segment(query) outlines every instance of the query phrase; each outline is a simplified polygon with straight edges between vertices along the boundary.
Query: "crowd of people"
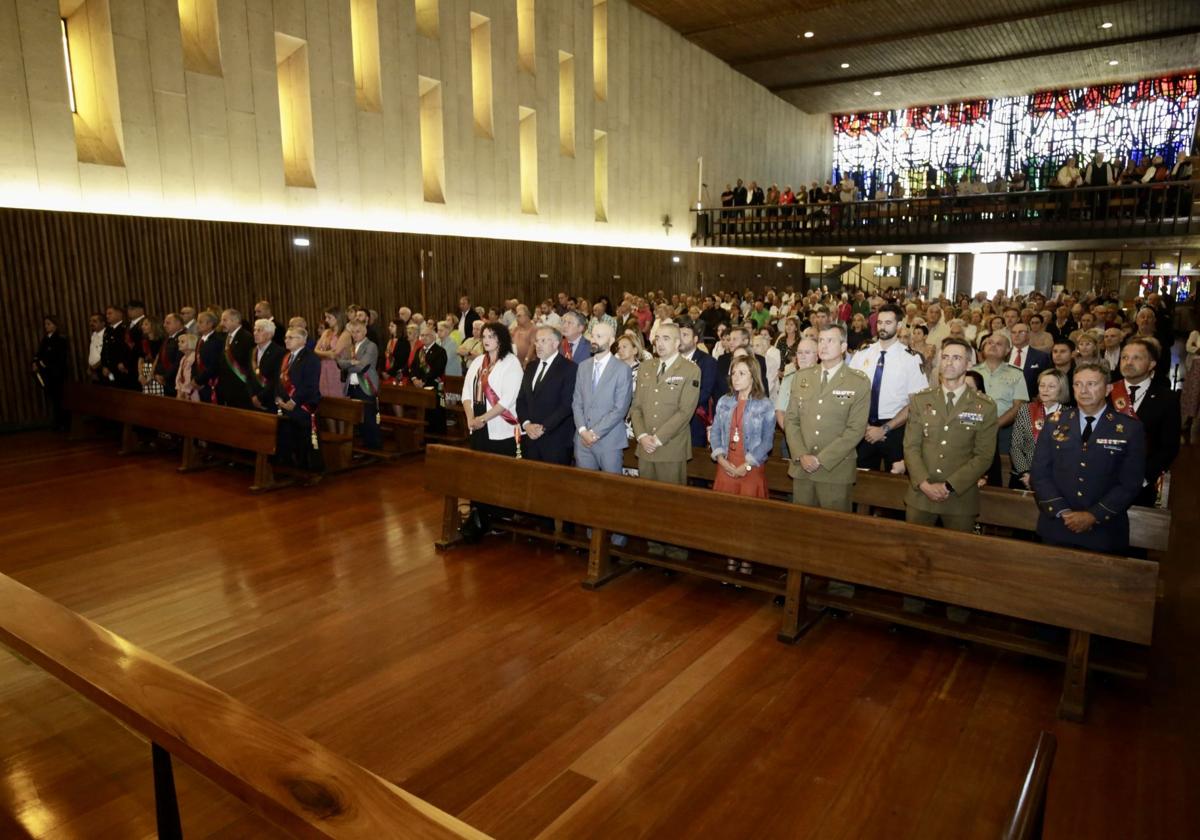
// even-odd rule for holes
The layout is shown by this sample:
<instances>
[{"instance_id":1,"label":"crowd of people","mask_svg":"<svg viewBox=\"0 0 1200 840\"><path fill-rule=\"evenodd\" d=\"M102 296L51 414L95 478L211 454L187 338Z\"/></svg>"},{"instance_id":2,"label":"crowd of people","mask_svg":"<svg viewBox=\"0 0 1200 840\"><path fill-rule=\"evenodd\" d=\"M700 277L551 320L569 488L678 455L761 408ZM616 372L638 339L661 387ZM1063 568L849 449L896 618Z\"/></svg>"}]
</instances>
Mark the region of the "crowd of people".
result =
<instances>
[{"instance_id":1,"label":"crowd of people","mask_svg":"<svg viewBox=\"0 0 1200 840\"><path fill-rule=\"evenodd\" d=\"M368 447L379 447L379 389L382 382L436 389L442 402L460 399L472 448L610 473L621 473L624 450L634 446L641 478L684 485L694 446L707 448L714 465L715 490L765 498L764 464L774 455L787 459L796 503L847 511L857 469L908 474L907 518L969 531L978 513L977 488L988 482L1034 491L1042 513L1037 529L1046 540L1116 552L1128 544L1125 511L1131 504L1155 505L1185 427L1194 439L1200 390L1200 331L1188 336L1182 403L1169 375L1173 336L1169 301L1152 293L1129 311L1114 299L1093 293L923 300L897 288L869 297L862 290L796 292L790 289L696 295L632 294L590 301L563 293L533 306L512 298L490 311L461 296L456 311L434 319L402 306L382 331L378 312L358 306L329 307L313 328L299 315L282 327L269 301L258 301L249 319L236 309L182 307L155 320L138 300L92 315L86 374L93 383L281 415L279 458L306 468L319 461L316 409L322 397L348 397L366 403L360 434ZM55 424L64 422L60 393L68 375L70 351L56 319L50 316L32 368L47 391ZM446 376L464 376L461 393L444 394ZM1012 467L1001 476L1001 455Z\"/></svg>"},{"instance_id":2,"label":"crowd of people","mask_svg":"<svg viewBox=\"0 0 1200 840\"><path fill-rule=\"evenodd\" d=\"M852 205L864 201L897 201L909 198L946 198L1029 192L1031 181L1024 170L1016 170L1007 176L997 171L989 181L982 173L964 171L957 177L929 169L921 189L911 188L900 175L874 176L844 172L838 178L799 184L798 190L786 183L781 190L777 182L764 189L756 181L727 183L720 198L722 208L742 208L721 211L725 233L736 227L731 221L741 217L754 219L757 227L805 227L869 222L874 218L856 212ZM1173 166L1165 166L1162 155L1145 155L1137 160L1107 161L1103 152L1096 152L1082 168L1077 157L1069 157L1043 188L1058 191L1084 187L1157 186L1161 189L1145 189L1127 213L1158 215L1165 208L1190 206L1191 188L1185 185L1200 176L1195 166L1198 155L1180 156ZM1088 197L1087 215L1098 218L1109 215L1110 195L1101 194ZM1046 215L1072 210L1055 205Z\"/></svg>"}]
</instances>

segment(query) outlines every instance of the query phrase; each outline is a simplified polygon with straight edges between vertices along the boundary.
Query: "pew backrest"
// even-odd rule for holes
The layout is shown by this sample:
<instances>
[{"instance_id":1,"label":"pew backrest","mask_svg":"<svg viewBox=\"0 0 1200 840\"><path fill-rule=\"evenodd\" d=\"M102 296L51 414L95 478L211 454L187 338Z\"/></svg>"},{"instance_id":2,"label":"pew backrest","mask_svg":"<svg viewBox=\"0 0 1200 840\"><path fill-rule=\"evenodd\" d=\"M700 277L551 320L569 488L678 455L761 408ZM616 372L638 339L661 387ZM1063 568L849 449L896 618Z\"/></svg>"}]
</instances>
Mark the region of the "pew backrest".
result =
<instances>
[{"instance_id":1,"label":"pew backrest","mask_svg":"<svg viewBox=\"0 0 1200 840\"><path fill-rule=\"evenodd\" d=\"M71 412L112 420L126 425L146 427L185 438L203 440L266 455L275 454L278 419L276 414L143 394L136 391L78 383L69 383L64 392L64 406Z\"/></svg>"},{"instance_id":2,"label":"pew backrest","mask_svg":"<svg viewBox=\"0 0 1200 840\"><path fill-rule=\"evenodd\" d=\"M806 508L774 500L749 499L692 487L682 487L433 445L426 450L426 489L447 497L459 497L713 553L997 613L1143 644L1151 642L1158 569L1157 563L1046 545L1032 553L1013 540L954 532L879 518L864 527L861 515Z\"/></svg>"},{"instance_id":3,"label":"pew backrest","mask_svg":"<svg viewBox=\"0 0 1200 840\"><path fill-rule=\"evenodd\" d=\"M296 837L365 840L399 837L424 838L484 838L482 833L304 736L262 716L249 707L10 578L0 574L0 642L31 661L122 722L183 761Z\"/></svg>"},{"instance_id":4,"label":"pew backrest","mask_svg":"<svg viewBox=\"0 0 1200 840\"><path fill-rule=\"evenodd\" d=\"M354 426L362 424L364 415L364 404L360 401L346 398L330 397L323 397L318 404L318 418L325 419Z\"/></svg>"}]
</instances>

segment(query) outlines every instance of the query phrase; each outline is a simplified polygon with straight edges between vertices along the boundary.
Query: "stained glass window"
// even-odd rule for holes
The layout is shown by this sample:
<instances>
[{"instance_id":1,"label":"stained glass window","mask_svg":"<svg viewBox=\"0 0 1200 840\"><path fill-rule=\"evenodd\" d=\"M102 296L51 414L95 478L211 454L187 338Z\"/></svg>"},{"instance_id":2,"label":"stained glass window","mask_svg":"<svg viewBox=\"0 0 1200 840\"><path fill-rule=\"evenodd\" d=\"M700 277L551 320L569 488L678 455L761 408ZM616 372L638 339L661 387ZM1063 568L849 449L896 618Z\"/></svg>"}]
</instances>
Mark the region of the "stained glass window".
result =
<instances>
[{"instance_id":1,"label":"stained glass window","mask_svg":"<svg viewBox=\"0 0 1200 840\"><path fill-rule=\"evenodd\" d=\"M931 180L943 185L967 175L990 181L998 175L1006 179L1019 170L1026 173L1029 188L1045 187L1069 155L1078 155L1081 167L1096 150L1105 153L1109 161L1136 164L1146 155L1162 155L1168 167L1191 148L1198 116L1197 73L1090 87L1038 92L1029 95L875 112L834 115L834 178L853 177L868 195L898 177L910 193L922 191Z\"/></svg>"}]
</instances>

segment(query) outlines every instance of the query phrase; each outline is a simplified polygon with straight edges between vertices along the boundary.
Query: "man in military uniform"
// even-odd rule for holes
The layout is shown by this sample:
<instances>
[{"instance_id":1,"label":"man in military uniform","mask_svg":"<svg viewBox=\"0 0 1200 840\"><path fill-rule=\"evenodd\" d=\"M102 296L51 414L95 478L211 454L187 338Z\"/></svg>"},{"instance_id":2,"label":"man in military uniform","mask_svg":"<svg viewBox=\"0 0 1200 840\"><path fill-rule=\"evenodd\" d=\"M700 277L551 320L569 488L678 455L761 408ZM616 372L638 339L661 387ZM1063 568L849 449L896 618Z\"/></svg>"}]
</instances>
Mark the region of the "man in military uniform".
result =
<instances>
[{"instance_id":1,"label":"man in military uniform","mask_svg":"<svg viewBox=\"0 0 1200 840\"><path fill-rule=\"evenodd\" d=\"M998 443L1000 454L1004 455L1010 453L1012 425L1021 406L1030 400L1024 372L1008 362L1011 350L1010 340L1004 332L998 332L986 338L983 348L984 360L973 368L983 376L986 393L994 404L997 413Z\"/></svg>"},{"instance_id":2,"label":"man in military uniform","mask_svg":"<svg viewBox=\"0 0 1200 840\"><path fill-rule=\"evenodd\" d=\"M847 343L844 327L836 323L821 330L818 339L818 366L801 370L794 374L785 424L785 431L791 455L789 473L793 480L793 501L798 504L848 512L851 508L851 495L856 477L857 446L866 429L870 404L871 382L863 372L853 369L844 362Z\"/></svg>"},{"instance_id":3,"label":"man in military uniform","mask_svg":"<svg viewBox=\"0 0 1200 840\"><path fill-rule=\"evenodd\" d=\"M1127 510L1142 489L1147 447L1142 423L1135 417L1126 415L1106 404L1107 375L1099 363L1080 364L1075 373L1076 407L1061 410L1049 416L1038 439L1030 475L1039 510L1037 533L1048 543L1110 553L1123 553L1130 543Z\"/></svg>"},{"instance_id":4,"label":"man in military uniform","mask_svg":"<svg viewBox=\"0 0 1200 840\"><path fill-rule=\"evenodd\" d=\"M640 367L630 417L636 441L639 475L650 480L685 485L687 476L686 465L692 454L690 423L698 402L700 387L700 371L697 365L679 355L680 331L677 325L668 323L660 325L655 341L658 364L644 362Z\"/></svg>"},{"instance_id":5,"label":"man in military uniform","mask_svg":"<svg viewBox=\"0 0 1200 840\"><path fill-rule=\"evenodd\" d=\"M970 358L970 346L963 340L948 337L942 344L940 367L941 385L914 394L911 398L904 440L904 461L911 485L906 497L906 521L917 524L934 525L940 516L945 527L961 531L972 531L978 512L978 481L987 471L995 455L997 428L996 406L991 398L967 387L965 377ZM1023 376L1014 369L1023 384Z\"/></svg>"}]
</instances>

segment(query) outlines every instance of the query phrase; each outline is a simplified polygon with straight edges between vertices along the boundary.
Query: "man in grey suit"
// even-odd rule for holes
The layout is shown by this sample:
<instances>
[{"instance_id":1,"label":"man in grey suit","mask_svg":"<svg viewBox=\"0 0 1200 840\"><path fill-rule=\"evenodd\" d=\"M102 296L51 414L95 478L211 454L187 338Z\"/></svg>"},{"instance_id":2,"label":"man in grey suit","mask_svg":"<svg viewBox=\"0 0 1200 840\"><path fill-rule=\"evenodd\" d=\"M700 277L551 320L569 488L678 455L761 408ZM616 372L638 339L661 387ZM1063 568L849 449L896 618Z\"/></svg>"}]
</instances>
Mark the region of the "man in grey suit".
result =
<instances>
[{"instance_id":1,"label":"man in grey suit","mask_svg":"<svg viewBox=\"0 0 1200 840\"><path fill-rule=\"evenodd\" d=\"M599 322L592 329L592 354L578 365L572 402L575 427L574 455L576 467L618 474L622 471L623 451L628 445L625 422L631 402L633 377L630 368L610 353L615 331L610 324ZM612 534L613 545L624 546L627 538L620 534Z\"/></svg>"},{"instance_id":2,"label":"man in grey suit","mask_svg":"<svg viewBox=\"0 0 1200 840\"><path fill-rule=\"evenodd\" d=\"M365 323L356 320L349 324L348 329L351 339L351 355L337 360L338 366L348 374L348 397L364 402L363 422L361 426L361 435L365 446L370 449L379 450L381 446L378 405L379 379L376 367L378 349L374 342L367 339Z\"/></svg>"}]
</instances>

